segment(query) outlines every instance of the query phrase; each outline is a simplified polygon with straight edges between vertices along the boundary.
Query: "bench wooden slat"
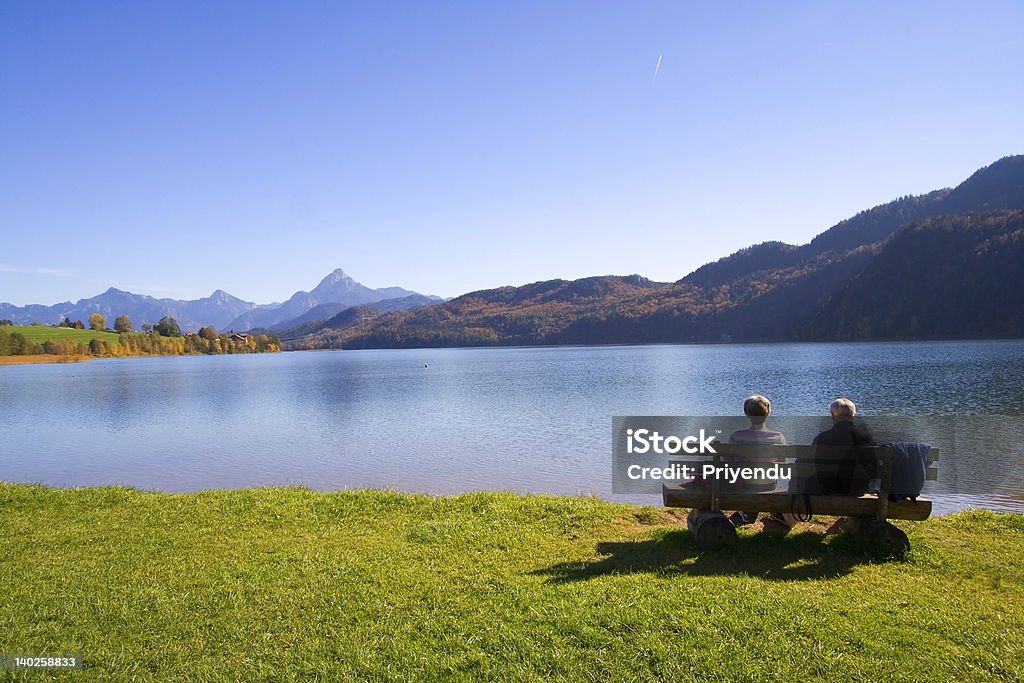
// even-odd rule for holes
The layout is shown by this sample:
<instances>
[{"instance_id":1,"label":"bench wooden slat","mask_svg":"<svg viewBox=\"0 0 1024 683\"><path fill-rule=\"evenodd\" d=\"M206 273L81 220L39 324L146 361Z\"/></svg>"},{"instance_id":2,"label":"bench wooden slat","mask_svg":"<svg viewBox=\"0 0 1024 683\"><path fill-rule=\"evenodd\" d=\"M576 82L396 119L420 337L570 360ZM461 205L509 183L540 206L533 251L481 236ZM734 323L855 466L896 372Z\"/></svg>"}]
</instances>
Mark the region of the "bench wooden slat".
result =
<instances>
[{"instance_id":1,"label":"bench wooden slat","mask_svg":"<svg viewBox=\"0 0 1024 683\"><path fill-rule=\"evenodd\" d=\"M776 462L790 469L791 477L798 479L815 475L819 470L818 463L825 461L837 462L843 457L837 451L834 456L828 451L822 452L814 445L797 445L777 446L758 444L730 444L715 442L716 454L702 457L698 455L669 459L670 464L691 467L699 475L706 464L727 464L736 467L770 467ZM915 520L925 520L931 515L932 503L926 499L889 503L888 496L892 462L888 446L867 447L876 453L881 481L881 495L867 494L861 496L837 495L811 495L812 513L838 516L888 518ZM724 509L771 512L792 512L795 504L798 512L803 506L803 498L784 491L767 492L723 490L719 478L712 478L709 487L680 486L682 482L663 484L663 498L665 506L708 509L714 511ZM938 479L939 448L932 448L929 453L925 479L932 482Z\"/></svg>"},{"instance_id":2,"label":"bench wooden slat","mask_svg":"<svg viewBox=\"0 0 1024 683\"><path fill-rule=\"evenodd\" d=\"M817 471L817 467L813 462L797 461L799 462L779 463L780 467L784 466L790 469L791 478L799 478L813 476ZM711 460L706 461L688 460L671 460L669 463L690 466L696 474L701 472L703 465L712 464ZM736 462L734 466L747 467L770 467L775 463L765 462ZM937 466L928 466L926 470L926 481L937 481L939 473Z\"/></svg>"},{"instance_id":3,"label":"bench wooden slat","mask_svg":"<svg viewBox=\"0 0 1024 683\"><path fill-rule=\"evenodd\" d=\"M734 459L741 460L750 459L759 460L763 459L767 460L773 456L790 461L804 461L817 459L819 447L808 445L769 446L754 444L725 444L715 441L714 446L724 462ZM710 462L714 457L710 454L704 455L680 455L669 460L673 462L684 462L705 463ZM929 466L935 466L940 456L940 449L933 447L929 452L927 459ZM842 451L844 447L828 447L836 450L837 458ZM884 446L864 447L866 451L872 448L882 450Z\"/></svg>"},{"instance_id":4,"label":"bench wooden slat","mask_svg":"<svg viewBox=\"0 0 1024 683\"><path fill-rule=\"evenodd\" d=\"M720 492L719 499L721 509L732 510L743 510L784 513L793 512L794 496L787 493L777 493L735 492ZM872 517L877 513L879 501L875 495L867 494L858 497L837 495L812 495L812 513L835 516ZM701 490L690 487L681 487L677 484L664 484L663 489L663 499L665 507L676 507L712 509L712 496L710 490ZM917 502L906 500L896 503L887 503L886 518L923 521L931 515L932 503L929 499L918 498ZM796 511L803 511L802 496L796 496Z\"/></svg>"},{"instance_id":5,"label":"bench wooden slat","mask_svg":"<svg viewBox=\"0 0 1024 683\"><path fill-rule=\"evenodd\" d=\"M768 456L778 452L781 457L794 458L814 458L817 452L818 446L801 444L787 445L771 445L747 443L732 444L720 442L713 442L716 453L724 457L736 456L740 457L753 456ZM713 456L709 453L705 457L709 459Z\"/></svg>"},{"instance_id":6,"label":"bench wooden slat","mask_svg":"<svg viewBox=\"0 0 1024 683\"><path fill-rule=\"evenodd\" d=\"M740 466L771 466L772 462L766 459L772 455L774 449L778 449L777 454L791 470L792 477L799 478L814 475L817 469L814 463L819 460L815 457L816 447L803 445L791 446L756 446L752 448L746 444L721 444L722 461L727 464L733 462ZM669 460L670 464L686 465L700 472L703 465L712 463L712 457L687 456L687 459L673 458ZM926 481L937 481L939 474L937 462L939 458L939 448L932 448L929 453L926 474Z\"/></svg>"}]
</instances>

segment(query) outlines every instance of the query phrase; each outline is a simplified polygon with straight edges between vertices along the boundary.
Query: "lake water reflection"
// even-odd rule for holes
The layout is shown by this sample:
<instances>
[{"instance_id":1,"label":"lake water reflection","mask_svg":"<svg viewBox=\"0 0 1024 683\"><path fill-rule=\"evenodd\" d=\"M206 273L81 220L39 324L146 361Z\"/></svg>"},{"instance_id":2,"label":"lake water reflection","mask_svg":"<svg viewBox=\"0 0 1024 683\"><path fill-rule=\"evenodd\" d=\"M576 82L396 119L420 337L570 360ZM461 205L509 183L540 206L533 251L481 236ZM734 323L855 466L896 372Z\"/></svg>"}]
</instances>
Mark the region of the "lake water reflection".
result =
<instances>
[{"instance_id":1,"label":"lake water reflection","mask_svg":"<svg viewBox=\"0 0 1024 683\"><path fill-rule=\"evenodd\" d=\"M1024 435L1019 427L1024 389L1024 341L974 341L966 342L581 347L361 351L232 356L96 360L89 363L0 367L0 479L63 486L117 484L164 491L298 484L321 490L370 487L442 493L484 489L567 494L590 493L611 499L658 505L658 498L611 496L610 435L612 415L717 415L738 413L744 398L755 391L771 397L776 415L823 415L837 394L851 397L865 416L978 416L996 421L982 444L959 444L955 460L940 461L940 482L929 486L940 513L971 505L1024 512L1018 471L1024 463ZM996 481L981 482L996 495L981 495L969 479L975 469Z\"/></svg>"}]
</instances>

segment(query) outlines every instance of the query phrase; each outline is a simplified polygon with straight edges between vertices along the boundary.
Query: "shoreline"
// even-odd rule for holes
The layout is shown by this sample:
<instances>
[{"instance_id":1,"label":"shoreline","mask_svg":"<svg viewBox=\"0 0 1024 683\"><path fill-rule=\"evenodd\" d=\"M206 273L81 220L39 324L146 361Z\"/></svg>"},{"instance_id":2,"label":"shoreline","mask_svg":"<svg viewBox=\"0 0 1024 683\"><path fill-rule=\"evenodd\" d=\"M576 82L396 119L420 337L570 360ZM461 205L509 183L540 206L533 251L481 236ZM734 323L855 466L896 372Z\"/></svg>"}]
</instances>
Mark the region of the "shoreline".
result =
<instances>
[{"instance_id":1,"label":"shoreline","mask_svg":"<svg viewBox=\"0 0 1024 683\"><path fill-rule=\"evenodd\" d=\"M276 353L314 353L353 351L435 351L497 349L503 350L548 349L645 347L738 346L812 345L879 344L957 343L962 342L1023 342L1024 338L1014 337L980 337L971 338L876 340L818 341L803 340L797 341L697 342L658 342L636 343L581 344L492 345L478 346L378 347L363 347L343 349L326 348L320 349L282 349ZM256 355L252 354L149 354L110 356L36 354L26 355L0 355L0 366L13 365L62 363L74 363L107 358L136 358L223 355Z\"/></svg>"},{"instance_id":2,"label":"shoreline","mask_svg":"<svg viewBox=\"0 0 1024 683\"><path fill-rule=\"evenodd\" d=\"M266 352L264 353L246 353L234 354L226 353L212 354L194 353L172 354L146 354L111 356L69 355L40 354L22 355L10 355L0 356L0 366L10 365L50 364L77 363L98 360L108 360L146 358L208 357L238 355L267 355L267 353L283 353L281 352Z\"/></svg>"},{"instance_id":3,"label":"shoreline","mask_svg":"<svg viewBox=\"0 0 1024 683\"><path fill-rule=\"evenodd\" d=\"M8 355L0 356L0 366L11 365L41 364L60 363L74 363L85 362L97 358L93 356L75 355L35 354L31 355Z\"/></svg>"},{"instance_id":4,"label":"shoreline","mask_svg":"<svg viewBox=\"0 0 1024 683\"><path fill-rule=\"evenodd\" d=\"M291 491L311 494L323 497L338 495L389 494L417 499L454 502L461 498L484 495L512 496L521 499L553 499L565 501L596 501L606 505L637 511L654 509L673 516L678 508L663 507L660 497L652 496L652 502L644 503L634 500L615 500L596 493L585 493L573 494L532 491L477 489L445 493L437 493L424 490L407 490L390 487L374 487L366 486L351 488L319 489L303 484L203 488L177 491L138 487L120 483L91 485L56 485L35 481L31 482L13 481L0 478L0 486L33 487L55 492L117 492L170 498L197 497L212 495L270 495ZM969 504L940 512L942 506L937 506L927 520L947 519L960 514L978 511L999 515L1024 517L1024 511L1009 509L996 509ZM815 520L802 525L808 529L820 526L819 519L833 519L828 515L815 515ZM988 496L998 501L1019 502L1011 496ZM940 503L941 497L930 497L933 503Z\"/></svg>"},{"instance_id":5,"label":"shoreline","mask_svg":"<svg viewBox=\"0 0 1024 683\"><path fill-rule=\"evenodd\" d=\"M449 350L510 349L551 349L574 348L591 349L602 348L641 347L693 347L716 346L722 347L800 345L855 345L984 342L1017 342L1024 341L1024 337L938 337L936 338L905 339L839 340L787 340L735 341L628 342L595 343L509 344L493 344L473 346L379 346L331 348L291 349L282 348L280 352L339 351L416 351Z\"/></svg>"}]
</instances>

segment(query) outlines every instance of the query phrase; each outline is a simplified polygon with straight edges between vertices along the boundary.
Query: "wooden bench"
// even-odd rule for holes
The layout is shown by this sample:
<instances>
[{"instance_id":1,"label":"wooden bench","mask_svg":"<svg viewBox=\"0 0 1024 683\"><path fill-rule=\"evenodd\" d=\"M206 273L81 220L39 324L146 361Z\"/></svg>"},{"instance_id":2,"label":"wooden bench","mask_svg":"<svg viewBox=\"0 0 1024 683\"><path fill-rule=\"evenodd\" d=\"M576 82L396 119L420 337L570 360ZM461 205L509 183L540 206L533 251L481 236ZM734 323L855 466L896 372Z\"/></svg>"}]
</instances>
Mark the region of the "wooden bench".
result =
<instances>
[{"instance_id":1,"label":"wooden bench","mask_svg":"<svg viewBox=\"0 0 1024 683\"><path fill-rule=\"evenodd\" d=\"M712 478L698 486L675 483L662 485L664 506L692 508L686 523L699 546L706 549L722 546L735 540L736 532L733 523L722 513L722 509L776 513L807 513L803 495L786 492L786 482L781 480L774 491L732 490L727 482ZM889 523L887 519L924 520L931 515L932 501L919 497L915 500L889 501L892 477L892 453L888 446L859 448L858 454L875 460L879 477L878 493L858 495L810 495L811 513L851 518L851 530L865 535L875 544L893 551L909 548L909 542L902 530ZM674 459L671 464L693 467L699 473L704 465L771 466L770 458L780 462L780 466L789 466L793 479L804 478L817 471L818 447L805 445L769 446L753 444L728 444L715 442L715 456L689 456L686 460ZM938 449L932 448L929 453L926 480L937 480Z\"/></svg>"}]
</instances>

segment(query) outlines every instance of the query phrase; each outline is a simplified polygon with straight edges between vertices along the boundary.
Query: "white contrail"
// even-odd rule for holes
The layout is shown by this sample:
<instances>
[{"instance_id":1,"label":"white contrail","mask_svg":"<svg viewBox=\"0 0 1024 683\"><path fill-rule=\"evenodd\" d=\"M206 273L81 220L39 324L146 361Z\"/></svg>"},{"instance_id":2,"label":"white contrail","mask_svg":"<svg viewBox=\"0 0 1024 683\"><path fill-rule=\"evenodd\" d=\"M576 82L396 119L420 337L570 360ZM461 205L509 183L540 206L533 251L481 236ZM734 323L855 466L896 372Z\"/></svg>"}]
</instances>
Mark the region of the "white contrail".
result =
<instances>
[{"instance_id":1,"label":"white contrail","mask_svg":"<svg viewBox=\"0 0 1024 683\"><path fill-rule=\"evenodd\" d=\"M663 54L659 54L659 55L652 79L652 83L655 82L662 62Z\"/></svg>"}]
</instances>

